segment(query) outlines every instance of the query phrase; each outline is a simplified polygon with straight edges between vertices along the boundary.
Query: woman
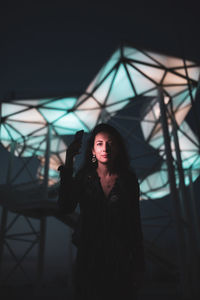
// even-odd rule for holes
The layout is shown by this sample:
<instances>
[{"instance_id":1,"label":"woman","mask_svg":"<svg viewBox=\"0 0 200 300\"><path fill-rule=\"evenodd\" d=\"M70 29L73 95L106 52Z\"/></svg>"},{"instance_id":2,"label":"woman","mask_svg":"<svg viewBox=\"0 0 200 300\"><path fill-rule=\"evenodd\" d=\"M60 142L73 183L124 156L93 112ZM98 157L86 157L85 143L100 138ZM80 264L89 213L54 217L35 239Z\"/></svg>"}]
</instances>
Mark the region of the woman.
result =
<instances>
[{"instance_id":1,"label":"woman","mask_svg":"<svg viewBox=\"0 0 200 300\"><path fill-rule=\"evenodd\" d=\"M88 300L93 299L122 299L125 295L125 299L135 299L137 290L141 282L142 277L145 268L139 206L139 187L137 179L134 173L129 170L129 159L121 136L115 128L107 124L99 124L94 129L89 140L84 165L75 177L72 176L73 170L73 162L74 158L79 152L81 145L80 140L75 140L69 147L67 151L67 162L66 166L62 168L60 173L61 177L58 203L63 213L70 213L74 211L79 202L80 208L80 214L79 227L74 235L78 237L77 245L78 249L76 262L75 289L77 299L84 299Z\"/></svg>"}]
</instances>

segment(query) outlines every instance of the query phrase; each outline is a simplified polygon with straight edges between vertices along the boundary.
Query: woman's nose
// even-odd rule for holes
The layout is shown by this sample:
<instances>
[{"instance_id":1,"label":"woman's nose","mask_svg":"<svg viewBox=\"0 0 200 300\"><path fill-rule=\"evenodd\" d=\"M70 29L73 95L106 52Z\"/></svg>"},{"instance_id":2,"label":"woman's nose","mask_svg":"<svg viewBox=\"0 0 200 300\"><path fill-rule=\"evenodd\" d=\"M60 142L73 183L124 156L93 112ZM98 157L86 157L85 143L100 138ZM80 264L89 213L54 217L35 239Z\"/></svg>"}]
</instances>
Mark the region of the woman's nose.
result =
<instances>
[{"instance_id":1,"label":"woman's nose","mask_svg":"<svg viewBox=\"0 0 200 300\"><path fill-rule=\"evenodd\" d=\"M107 153L110 152L110 147L109 143L106 143L105 146L105 150Z\"/></svg>"}]
</instances>

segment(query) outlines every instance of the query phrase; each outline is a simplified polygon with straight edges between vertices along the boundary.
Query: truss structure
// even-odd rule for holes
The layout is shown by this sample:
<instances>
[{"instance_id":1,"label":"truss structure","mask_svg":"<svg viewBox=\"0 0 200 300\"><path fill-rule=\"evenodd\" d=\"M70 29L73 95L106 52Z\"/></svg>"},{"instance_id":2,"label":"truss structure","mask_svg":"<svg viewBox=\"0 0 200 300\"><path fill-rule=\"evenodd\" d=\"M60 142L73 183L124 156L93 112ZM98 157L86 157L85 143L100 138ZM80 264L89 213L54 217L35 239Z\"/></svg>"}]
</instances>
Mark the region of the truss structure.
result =
<instances>
[{"instance_id":1,"label":"truss structure","mask_svg":"<svg viewBox=\"0 0 200 300\"><path fill-rule=\"evenodd\" d=\"M38 171L38 182L46 181L48 187L53 186L58 180L57 166L64 162L67 141L66 136L71 136L78 130L82 129L86 132L90 132L95 125L101 122L107 122L117 127L126 140L131 157L132 165L139 177L141 190L141 200L147 200L145 205L159 208L156 215L146 215L143 220L144 228L156 229L154 238L150 241L147 236L145 241L148 251L153 253L155 260L167 269L177 270L176 257L173 262L164 249L166 245L163 241L158 248L158 240L163 240L164 233L173 232L174 218L169 210L164 206L161 198L169 196L171 190L168 173L168 163L165 148L165 134L163 130L160 102L160 91L162 91L170 140L170 144L175 176L175 184L177 188L181 187L181 174L179 168L181 163L184 184L191 187L193 182L197 179L200 173L199 138L198 133L199 121L197 115L196 124L196 131L189 123L189 116L195 113L195 104L200 101L197 96L200 68L196 63L184 59L171 57L127 46L118 48L97 74L84 93L78 97L72 97L48 99L21 100L3 101L1 108L0 138L1 142L6 149L10 150L13 143L15 144L15 155L22 157L31 157L36 154L40 161L40 167ZM184 228L190 228L191 222L180 210L181 222ZM158 219L166 220L163 224L156 223ZM197 215L195 221L198 222Z\"/></svg>"},{"instance_id":2,"label":"truss structure","mask_svg":"<svg viewBox=\"0 0 200 300\"><path fill-rule=\"evenodd\" d=\"M72 111L71 111L76 101L76 97L69 97L65 98L42 99L20 100L15 100L7 102L3 102L1 105L1 111L0 138L1 142L6 149L10 150L12 142L15 144L15 149L14 154L19 157L30 157L37 156L41 162L40 167L38 170L38 179L43 180L44 176L45 157L47 149L47 136L50 124L51 124L50 143L49 148L50 154L49 175L48 184L51 185L55 183L58 179L57 165L64 163L66 147L66 143L63 141L62 136L68 134L74 134L78 127L84 126Z\"/></svg>"},{"instance_id":3,"label":"truss structure","mask_svg":"<svg viewBox=\"0 0 200 300\"><path fill-rule=\"evenodd\" d=\"M99 72L87 89L85 93L79 98L75 106L76 113L81 120L91 129L99 122L104 121L113 120L117 112L134 105L136 101L140 101L142 105L145 101L141 113L136 117L141 127L145 141L152 147L158 150L163 160L162 166L155 172L142 180L141 187L143 198L159 198L169 194L169 187L167 175L167 169L164 155L164 147L159 104L158 101L158 92L161 87L165 97L165 103L169 110L169 115L168 119L170 128L170 132L172 132L171 118L173 117L178 127L178 133L184 170L189 168L193 170L192 177L194 181L199 175L199 141L195 134L185 120L194 102L199 78L200 68L196 63L179 58L176 58L141 50L135 49L131 47L122 47L115 52ZM123 117L125 118L129 117L129 130L132 126L131 121L137 120L129 114ZM174 158L176 160L174 147L172 144ZM187 176L186 184L190 183ZM131 133L127 131L127 136Z\"/></svg>"},{"instance_id":4,"label":"truss structure","mask_svg":"<svg viewBox=\"0 0 200 300\"><path fill-rule=\"evenodd\" d=\"M192 177L194 181L199 175L199 154L199 141L185 120L195 100L200 69L198 65L192 62L181 59L139 50L129 47L122 47L116 51L102 68L88 87L83 95L78 98L70 98L26 100L17 100L2 104L1 142L9 150L11 139L16 142L15 154L19 156L29 156L36 155L40 157L42 167L44 163L44 155L46 148L45 139L48 129L48 124L52 125L50 168L50 180L52 184L56 181L52 179L57 176L56 168L58 164L64 161L66 144L59 138L63 135L69 135L80 129L89 132L98 122L112 121L117 113L141 99L142 104L145 102L138 118L144 138L143 142L148 142L152 148L159 149L159 153L164 159L163 138L158 99L158 91L161 86L164 93L165 101L169 111L168 123L173 117L178 127L183 167L194 170ZM167 172L166 164L163 158L163 163L159 170L142 180L141 187L143 198L159 198L169 193L169 186L167 182ZM40 178L44 175L44 167L39 170ZM172 144L174 160L175 159L174 146ZM187 176L185 184L189 183ZM170 125L170 133L173 127ZM131 115L129 121L131 122Z\"/></svg>"},{"instance_id":5,"label":"truss structure","mask_svg":"<svg viewBox=\"0 0 200 300\"><path fill-rule=\"evenodd\" d=\"M57 211L55 200L55 192L51 188L58 180L58 174L57 170L58 166L63 163L65 158L66 144L62 138L62 134L74 134L77 130L71 126L72 119L76 127L79 121L70 111L76 101L76 97L63 98L20 100L1 103L1 113L0 136L2 145L11 153L8 165L6 184L0 186L1 202L2 206L0 236L0 258L1 280L4 285L13 280L13 273L20 271L25 275L26 283L31 284L31 278L33 282L41 283L44 258L44 251L46 224L46 216L56 215ZM23 265L24 261L34 253L38 258L37 266L35 268L36 274L30 278L27 273ZM5 255L9 254L13 262L9 270L4 271L3 256L3 250L7 251ZM36 176L33 175L31 162L36 156L40 163ZM13 175L13 164L14 156L21 158L21 165ZM23 232L15 230L22 221L23 219L28 228L25 227ZM25 181L18 182L22 173L25 173ZM20 248L24 249L20 256L16 254ZM23 245L29 244L28 248Z\"/></svg>"}]
</instances>

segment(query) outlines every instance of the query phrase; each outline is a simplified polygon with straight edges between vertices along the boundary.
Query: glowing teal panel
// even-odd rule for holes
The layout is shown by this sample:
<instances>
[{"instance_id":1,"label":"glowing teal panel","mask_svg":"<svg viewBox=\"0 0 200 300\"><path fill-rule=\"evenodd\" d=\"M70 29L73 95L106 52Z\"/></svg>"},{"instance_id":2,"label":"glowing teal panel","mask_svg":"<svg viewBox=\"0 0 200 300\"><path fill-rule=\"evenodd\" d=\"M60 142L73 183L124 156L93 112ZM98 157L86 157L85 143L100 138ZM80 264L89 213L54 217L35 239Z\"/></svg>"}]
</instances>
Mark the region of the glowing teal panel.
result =
<instances>
[{"instance_id":1,"label":"glowing teal panel","mask_svg":"<svg viewBox=\"0 0 200 300\"><path fill-rule=\"evenodd\" d=\"M150 175L148 178L149 183L151 188L154 189L163 185L163 182L161 174L157 173L153 173L155 174Z\"/></svg>"},{"instance_id":2,"label":"glowing teal panel","mask_svg":"<svg viewBox=\"0 0 200 300\"><path fill-rule=\"evenodd\" d=\"M57 171L52 169L49 169L49 176L52 178L58 178L59 176Z\"/></svg>"},{"instance_id":3,"label":"glowing teal panel","mask_svg":"<svg viewBox=\"0 0 200 300\"><path fill-rule=\"evenodd\" d=\"M149 144L155 148L157 149L158 147L159 149L162 144L163 146L163 137L159 137L161 138L151 139L149 142Z\"/></svg>"},{"instance_id":4,"label":"glowing teal panel","mask_svg":"<svg viewBox=\"0 0 200 300\"><path fill-rule=\"evenodd\" d=\"M175 97L180 93L185 91L185 86L178 86L174 85L176 86L163 86L163 90L169 94L171 96Z\"/></svg>"},{"instance_id":5,"label":"glowing teal panel","mask_svg":"<svg viewBox=\"0 0 200 300\"><path fill-rule=\"evenodd\" d=\"M130 58L128 59L133 59L144 63L148 63L152 65L152 64L157 65L159 65L156 62L141 52L133 48L129 47L125 47L123 51L125 57Z\"/></svg>"},{"instance_id":6,"label":"glowing teal panel","mask_svg":"<svg viewBox=\"0 0 200 300\"><path fill-rule=\"evenodd\" d=\"M161 198L169 194L169 185L163 186L165 185L157 186L153 187L153 190L150 185L151 185L151 178L149 181L149 177L143 181L140 185L141 192L144 193L149 197L154 199L159 198ZM155 175L158 179L159 173L156 175Z\"/></svg>"},{"instance_id":7,"label":"glowing teal panel","mask_svg":"<svg viewBox=\"0 0 200 300\"><path fill-rule=\"evenodd\" d=\"M184 91L176 96L173 97L173 108L177 109L178 108L181 106L184 106L188 104L189 103L190 103L189 93L188 89Z\"/></svg>"},{"instance_id":8,"label":"glowing teal panel","mask_svg":"<svg viewBox=\"0 0 200 300\"><path fill-rule=\"evenodd\" d=\"M148 138L154 127L155 123L151 121L146 121L146 118L145 121L141 121L141 126L143 134L145 139L149 139Z\"/></svg>"},{"instance_id":9,"label":"glowing teal panel","mask_svg":"<svg viewBox=\"0 0 200 300\"><path fill-rule=\"evenodd\" d=\"M71 135L75 134L76 130L77 131L76 129L68 128L61 127L57 126L54 126L54 128L58 135Z\"/></svg>"},{"instance_id":10,"label":"glowing teal panel","mask_svg":"<svg viewBox=\"0 0 200 300\"><path fill-rule=\"evenodd\" d=\"M197 90L197 88L193 88L192 93L193 98L195 99L196 94Z\"/></svg>"},{"instance_id":11,"label":"glowing teal panel","mask_svg":"<svg viewBox=\"0 0 200 300\"><path fill-rule=\"evenodd\" d=\"M17 122L8 120L7 123L10 124L19 132L24 136L25 136L31 133L36 130L44 127L44 125L42 124L29 123Z\"/></svg>"},{"instance_id":12,"label":"glowing teal panel","mask_svg":"<svg viewBox=\"0 0 200 300\"><path fill-rule=\"evenodd\" d=\"M10 141L2 140L0 140L2 145L6 148L8 148L10 145L11 144Z\"/></svg>"},{"instance_id":13,"label":"glowing teal panel","mask_svg":"<svg viewBox=\"0 0 200 300\"><path fill-rule=\"evenodd\" d=\"M57 138L53 138L51 141L51 151L56 153L61 151L65 151L66 147L65 143L59 138L55 137Z\"/></svg>"},{"instance_id":14,"label":"glowing teal panel","mask_svg":"<svg viewBox=\"0 0 200 300\"><path fill-rule=\"evenodd\" d=\"M49 174L49 178L58 178L59 176L58 171L51 169L49 169L48 176ZM44 173L45 171L43 166L40 171L40 174L44 176Z\"/></svg>"},{"instance_id":15,"label":"glowing teal panel","mask_svg":"<svg viewBox=\"0 0 200 300\"><path fill-rule=\"evenodd\" d=\"M89 131L88 128L91 130L93 129L93 128L96 124L100 114L102 110L102 109L98 108L100 109L96 109L88 110L90 109L84 110L78 110L76 111L76 115L77 115L79 119L85 121L87 123L87 127L88 127L85 131L87 132Z\"/></svg>"},{"instance_id":16,"label":"glowing teal panel","mask_svg":"<svg viewBox=\"0 0 200 300\"><path fill-rule=\"evenodd\" d=\"M123 47L122 52L123 50L123 56L125 56L127 58L134 59L135 56L137 56L137 54L143 54L136 49L131 47Z\"/></svg>"},{"instance_id":17,"label":"glowing teal panel","mask_svg":"<svg viewBox=\"0 0 200 300\"><path fill-rule=\"evenodd\" d=\"M147 78L151 79L158 84L160 83L165 73L165 70L161 69L163 68L158 68L139 63L132 63L133 67L139 70L137 71L146 76L144 77L149 77Z\"/></svg>"},{"instance_id":18,"label":"glowing teal panel","mask_svg":"<svg viewBox=\"0 0 200 300\"><path fill-rule=\"evenodd\" d=\"M199 169L195 170L196 169L192 169L192 180L193 182L199 177L200 171ZM188 176L185 176L185 183L186 185L190 185L190 180ZM200 159L198 159L198 167L200 164Z\"/></svg>"},{"instance_id":19,"label":"glowing teal panel","mask_svg":"<svg viewBox=\"0 0 200 300\"><path fill-rule=\"evenodd\" d=\"M45 105L44 106L44 107L48 107L56 109L54 111L57 109L69 110L69 109L73 108L77 100L77 99L73 97L71 98L64 98L52 101L53 102L48 103Z\"/></svg>"},{"instance_id":20,"label":"glowing teal panel","mask_svg":"<svg viewBox=\"0 0 200 300\"><path fill-rule=\"evenodd\" d=\"M46 146L47 148L46 144L46 140L44 140L41 144L33 145L31 146L36 149L37 148L39 147L39 150L44 151L46 151Z\"/></svg>"},{"instance_id":21,"label":"glowing teal panel","mask_svg":"<svg viewBox=\"0 0 200 300\"><path fill-rule=\"evenodd\" d=\"M197 159L196 157L196 159L192 166L192 180L194 181L199 177L200 173L200 158L199 154Z\"/></svg>"},{"instance_id":22,"label":"glowing teal panel","mask_svg":"<svg viewBox=\"0 0 200 300\"><path fill-rule=\"evenodd\" d=\"M98 102L102 104L104 104L105 100L106 97L110 88L115 72L116 71L111 72L110 74L102 83L95 91L93 94L94 98L97 99Z\"/></svg>"},{"instance_id":23,"label":"glowing teal panel","mask_svg":"<svg viewBox=\"0 0 200 300\"><path fill-rule=\"evenodd\" d=\"M148 175L148 179L150 183L151 188L154 189L154 188L156 189L161 187L167 183L168 181L167 172L163 171L159 171L161 172L157 172L149 176Z\"/></svg>"},{"instance_id":24,"label":"glowing teal panel","mask_svg":"<svg viewBox=\"0 0 200 300\"><path fill-rule=\"evenodd\" d=\"M70 113L68 114L64 117L55 122L55 125L63 127L67 127L71 129L77 130L81 130L81 129L85 130L87 129L82 122L78 119L74 113Z\"/></svg>"},{"instance_id":25,"label":"glowing teal panel","mask_svg":"<svg viewBox=\"0 0 200 300\"><path fill-rule=\"evenodd\" d=\"M45 141L38 143L36 143L26 146L31 149L45 150L46 148L46 140Z\"/></svg>"},{"instance_id":26,"label":"glowing teal panel","mask_svg":"<svg viewBox=\"0 0 200 300\"><path fill-rule=\"evenodd\" d=\"M29 137L27 141L26 139L26 144L29 145L35 144L33 145L41 143L45 138L45 136L37 136L35 137L34 135L33 137Z\"/></svg>"},{"instance_id":27,"label":"glowing teal panel","mask_svg":"<svg viewBox=\"0 0 200 300\"><path fill-rule=\"evenodd\" d=\"M7 128L13 139L13 140L18 141L22 140L22 138L21 134L6 124L5 125L6 129Z\"/></svg>"},{"instance_id":28,"label":"glowing teal panel","mask_svg":"<svg viewBox=\"0 0 200 300\"><path fill-rule=\"evenodd\" d=\"M144 181L140 182L140 188L143 193L146 193L150 188L147 180L142 180Z\"/></svg>"},{"instance_id":29,"label":"glowing teal panel","mask_svg":"<svg viewBox=\"0 0 200 300\"><path fill-rule=\"evenodd\" d=\"M190 180L189 177L185 176L184 181L186 185L189 185L190 184ZM193 178L192 181L194 181Z\"/></svg>"},{"instance_id":30,"label":"glowing teal panel","mask_svg":"<svg viewBox=\"0 0 200 300\"><path fill-rule=\"evenodd\" d=\"M44 118L42 116L38 111L38 110L34 108L30 108L23 112L20 112L16 114L15 115L10 117L9 120L24 122L31 123L29 122L33 123L37 122L38 123L44 124L45 122Z\"/></svg>"},{"instance_id":31,"label":"glowing teal panel","mask_svg":"<svg viewBox=\"0 0 200 300\"><path fill-rule=\"evenodd\" d=\"M27 107L32 106L36 106L41 105L47 102L53 100L51 99L28 99L24 100L16 100L12 101L13 103L26 105Z\"/></svg>"},{"instance_id":32,"label":"glowing teal panel","mask_svg":"<svg viewBox=\"0 0 200 300\"><path fill-rule=\"evenodd\" d=\"M145 92L155 87L155 84L151 81L145 77L145 76L129 65L127 63L127 68L130 75L132 81L135 87L138 94L144 93Z\"/></svg>"},{"instance_id":33,"label":"glowing teal panel","mask_svg":"<svg viewBox=\"0 0 200 300\"><path fill-rule=\"evenodd\" d=\"M165 187L164 187L156 191L151 191L153 192L149 191L148 193L148 196L153 199L162 198L170 193L169 186Z\"/></svg>"},{"instance_id":34,"label":"glowing teal panel","mask_svg":"<svg viewBox=\"0 0 200 300\"><path fill-rule=\"evenodd\" d=\"M33 134L32 132L32 136L43 136L47 134L48 130L47 126L43 126L45 127L41 127L39 130L35 131L34 132Z\"/></svg>"},{"instance_id":35,"label":"glowing teal panel","mask_svg":"<svg viewBox=\"0 0 200 300\"><path fill-rule=\"evenodd\" d=\"M12 139L12 138L9 134L7 130L5 129L3 125L1 125L0 130L0 140L2 140L11 141Z\"/></svg>"},{"instance_id":36,"label":"glowing teal panel","mask_svg":"<svg viewBox=\"0 0 200 300\"><path fill-rule=\"evenodd\" d=\"M39 110L44 117L47 121L47 122L52 123L59 118L65 116L66 114L67 113L59 110L51 109L44 108L40 108Z\"/></svg>"},{"instance_id":37,"label":"glowing teal panel","mask_svg":"<svg viewBox=\"0 0 200 300\"><path fill-rule=\"evenodd\" d=\"M184 66L183 59L172 57L156 53L150 52L149 51L145 53L147 53L147 54L163 65L169 68L185 67Z\"/></svg>"},{"instance_id":38,"label":"glowing teal panel","mask_svg":"<svg viewBox=\"0 0 200 300\"><path fill-rule=\"evenodd\" d=\"M23 152L23 157L29 157L34 155L35 156L36 155L35 150L29 149L25 149ZM43 156L43 153L42 154Z\"/></svg>"},{"instance_id":39,"label":"glowing teal panel","mask_svg":"<svg viewBox=\"0 0 200 300\"><path fill-rule=\"evenodd\" d=\"M118 50L115 52L114 53L109 60L100 71L97 76L98 76L98 78L97 82L99 82L113 69L116 65L116 64L119 60L121 56L120 50Z\"/></svg>"},{"instance_id":40,"label":"glowing teal panel","mask_svg":"<svg viewBox=\"0 0 200 300\"><path fill-rule=\"evenodd\" d=\"M146 96L151 96L149 97L157 96L158 95L158 91L155 85L155 88L151 90L145 91L144 94Z\"/></svg>"},{"instance_id":41,"label":"glowing teal panel","mask_svg":"<svg viewBox=\"0 0 200 300\"><path fill-rule=\"evenodd\" d=\"M14 130L6 124L2 125L1 124L1 128L0 132L1 130L0 138L1 140L5 139L6 140L17 140L21 139L21 135L16 131Z\"/></svg>"},{"instance_id":42,"label":"glowing teal panel","mask_svg":"<svg viewBox=\"0 0 200 300\"><path fill-rule=\"evenodd\" d=\"M192 155L191 153L191 156L189 158L185 159L184 158L183 164L183 168L185 168L186 169L191 167L199 155L197 154L199 153L195 153L195 154Z\"/></svg>"},{"instance_id":43,"label":"glowing teal panel","mask_svg":"<svg viewBox=\"0 0 200 300\"><path fill-rule=\"evenodd\" d=\"M113 113L118 111L124 108L130 101L131 100L124 100L126 101L119 102L116 104L111 105L106 107L106 109L109 113Z\"/></svg>"},{"instance_id":44,"label":"glowing teal panel","mask_svg":"<svg viewBox=\"0 0 200 300\"><path fill-rule=\"evenodd\" d=\"M81 110L90 110L97 109L101 108L101 106L96 99L95 101L94 98L92 96L88 95L84 96L84 101L76 107L76 114L78 109L78 111ZM104 97L105 99L105 94Z\"/></svg>"},{"instance_id":45,"label":"glowing teal panel","mask_svg":"<svg viewBox=\"0 0 200 300\"><path fill-rule=\"evenodd\" d=\"M9 116L10 114L14 114L24 110L25 108L26 110L26 106L19 105L7 103L3 103L2 106L1 111L2 117Z\"/></svg>"},{"instance_id":46,"label":"glowing teal panel","mask_svg":"<svg viewBox=\"0 0 200 300\"><path fill-rule=\"evenodd\" d=\"M193 164L193 170L196 169L197 169L200 174L200 156L198 152L196 159L196 160Z\"/></svg>"},{"instance_id":47,"label":"glowing teal panel","mask_svg":"<svg viewBox=\"0 0 200 300\"><path fill-rule=\"evenodd\" d=\"M169 194L170 189L168 180L168 176L167 167L166 163L163 163L161 168L160 172L156 172L148 176L142 183L140 187L141 187L141 190L144 194L145 192L147 196L154 199L163 197Z\"/></svg>"},{"instance_id":48,"label":"glowing teal panel","mask_svg":"<svg viewBox=\"0 0 200 300\"><path fill-rule=\"evenodd\" d=\"M29 152L32 157L32 155L36 156L40 156L44 157L45 151L40 148L36 149L38 148L36 146L35 149L31 149L31 148L26 149L28 155Z\"/></svg>"},{"instance_id":49,"label":"glowing teal panel","mask_svg":"<svg viewBox=\"0 0 200 300\"><path fill-rule=\"evenodd\" d=\"M120 65L116 76L109 95L107 102L107 104L113 104L124 99L126 99L130 97L134 97L135 95L129 79L127 75L126 71L123 65Z\"/></svg>"},{"instance_id":50,"label":"glowing teal panel","mask_svg":"<svg viewBox=\"0 0 200 300\"><path fill-rule=\"evenodd\" d=\"M51 151L53 152L57 152L59 149L59 141L60 140L55 139L51 140Z\"/></svg>"}]
</instances>

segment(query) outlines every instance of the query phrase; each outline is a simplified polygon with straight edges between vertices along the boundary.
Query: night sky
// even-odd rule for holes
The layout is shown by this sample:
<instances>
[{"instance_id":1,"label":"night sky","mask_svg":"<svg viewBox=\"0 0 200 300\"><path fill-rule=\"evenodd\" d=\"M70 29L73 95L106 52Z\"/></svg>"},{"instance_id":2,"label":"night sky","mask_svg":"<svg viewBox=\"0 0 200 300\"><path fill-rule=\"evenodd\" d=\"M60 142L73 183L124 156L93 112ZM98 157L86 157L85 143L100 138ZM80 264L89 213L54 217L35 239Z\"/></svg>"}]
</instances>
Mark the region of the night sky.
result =
<instances>
[{"instance_id":1,"label":"night sky","mask_svg":"<svg viewBox=\"0 0 200 300\"><path fill-rule=\"evenodd\" d=\"M78 1L29 1L12 1L1 3L0 18L1 45L0 50L0 99L13 95L17 98L24 97L69 95L82 93L102 66L121 43L127 43L133 46L177 56L183 57L200 62L200 43L198 34L200 22L198 12L195 1L119 1L94 2Z\"/></svg>"}]
</instances>

